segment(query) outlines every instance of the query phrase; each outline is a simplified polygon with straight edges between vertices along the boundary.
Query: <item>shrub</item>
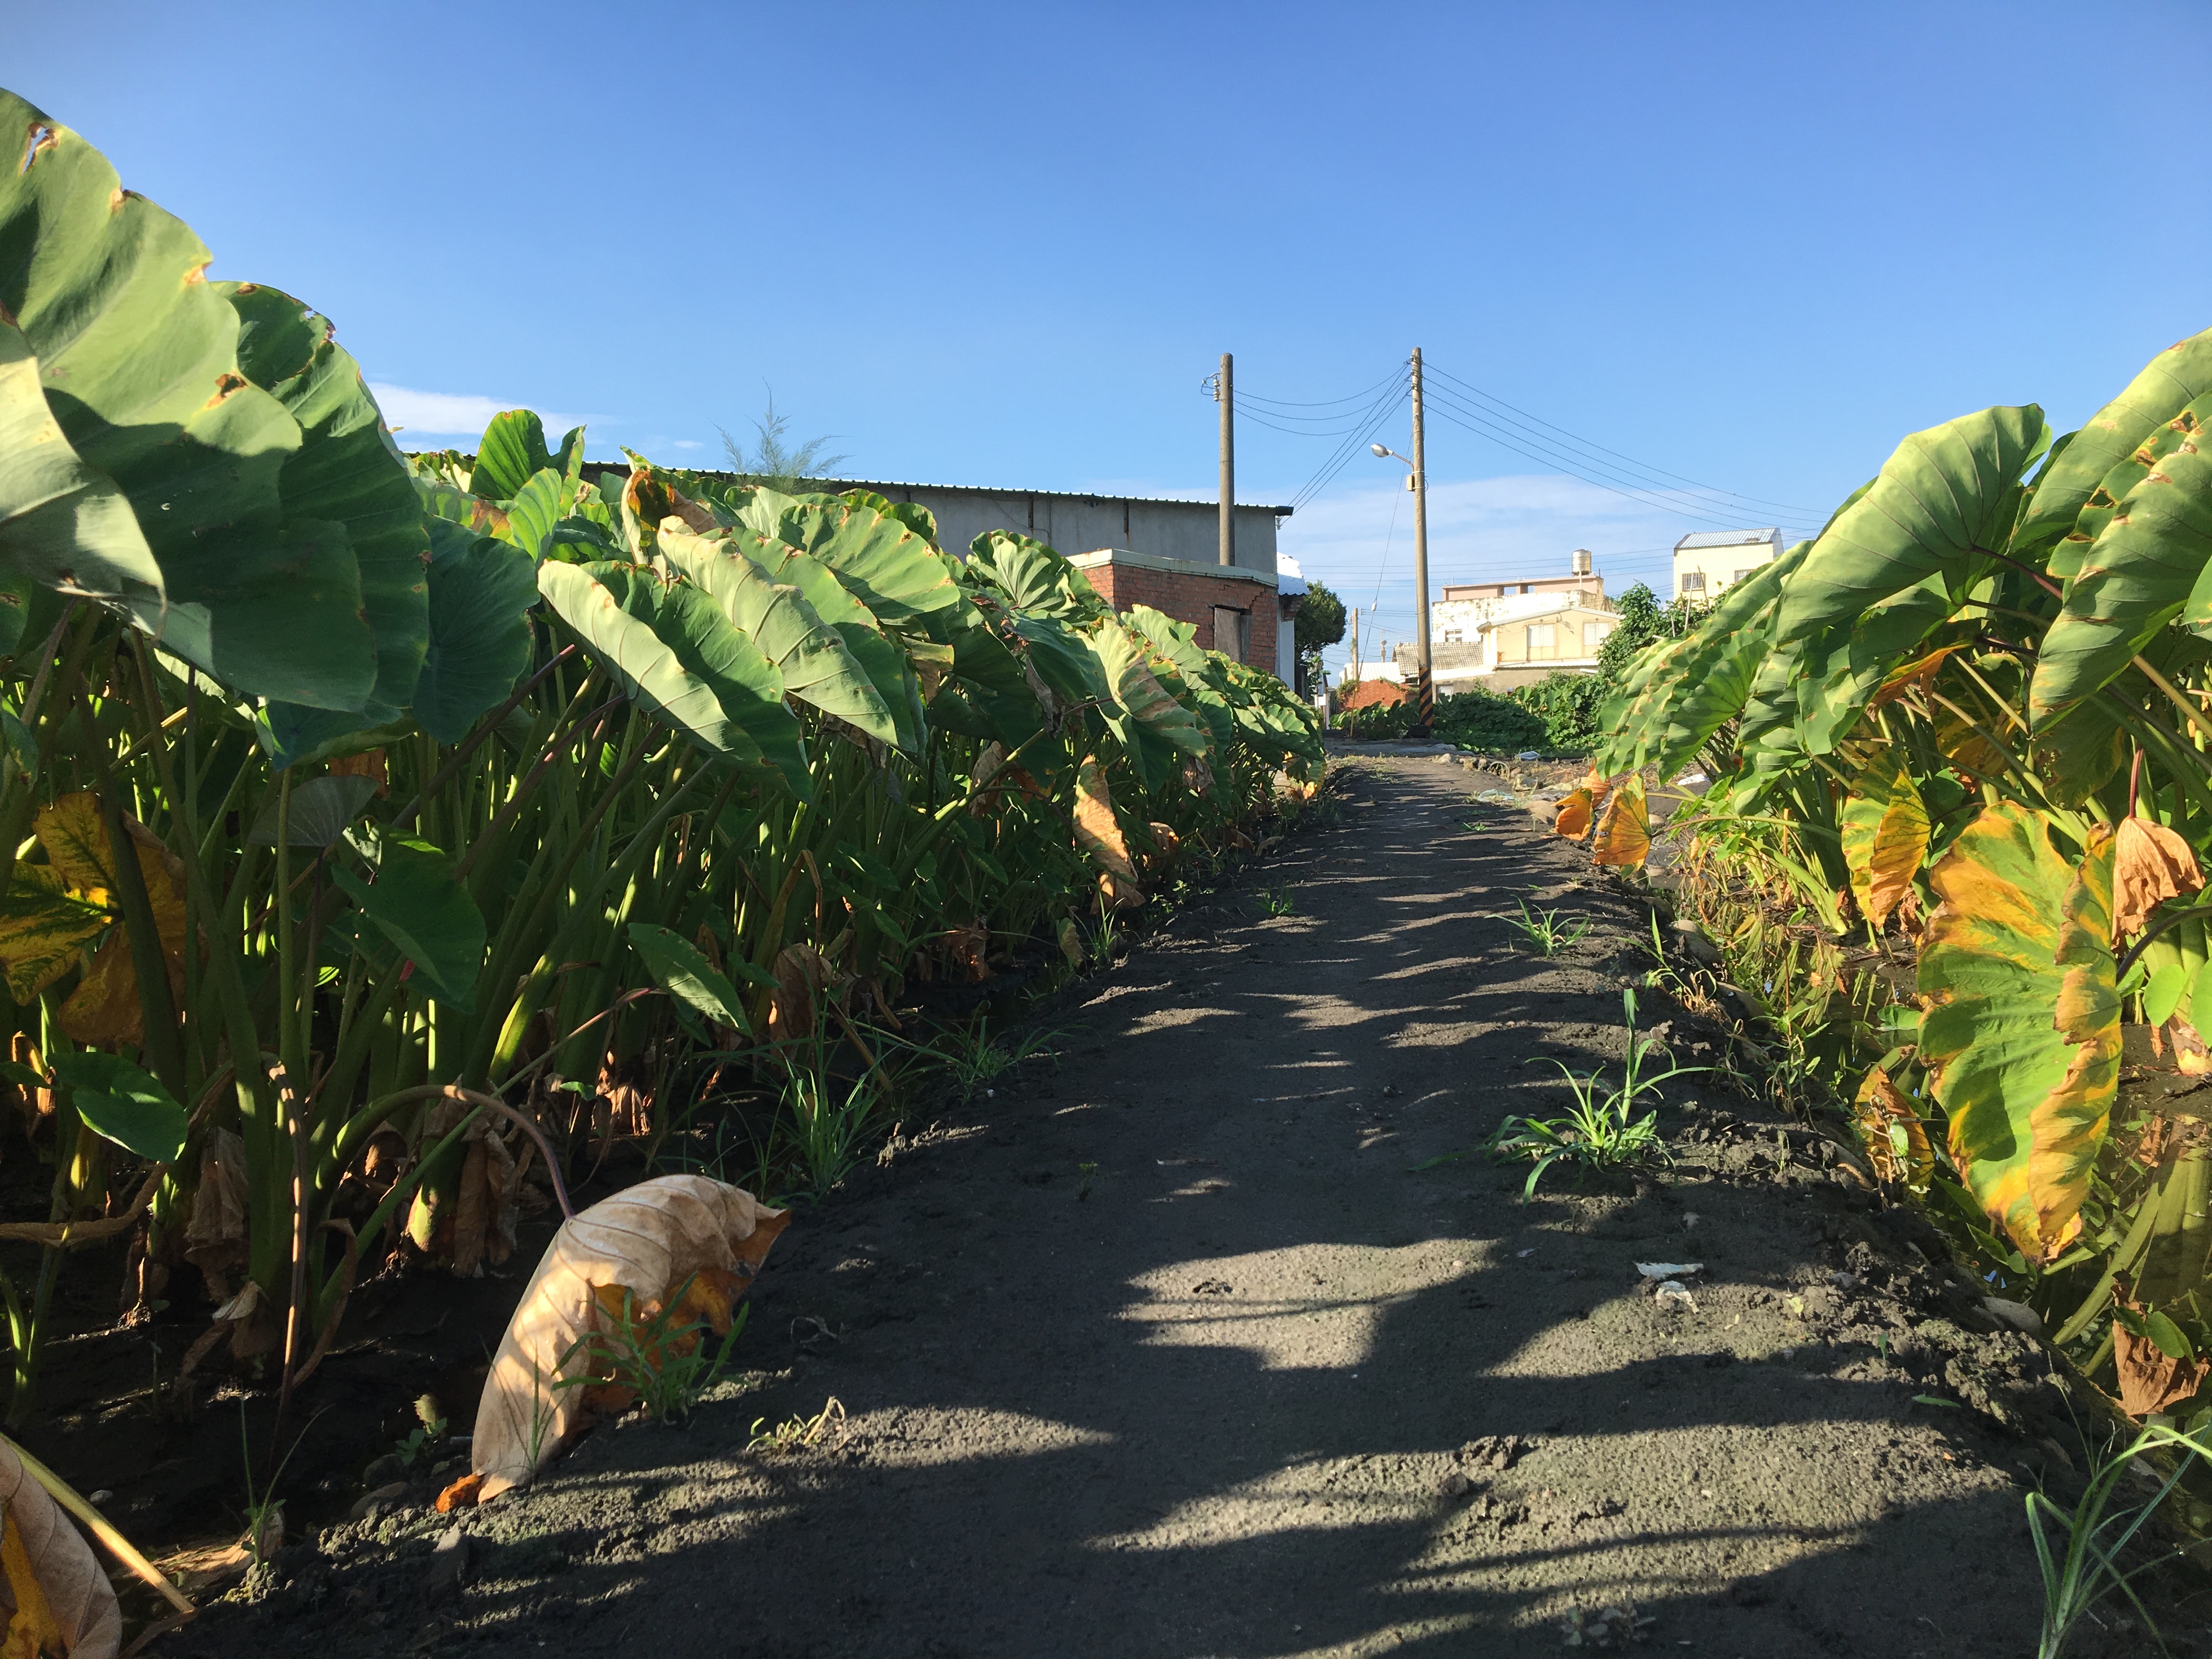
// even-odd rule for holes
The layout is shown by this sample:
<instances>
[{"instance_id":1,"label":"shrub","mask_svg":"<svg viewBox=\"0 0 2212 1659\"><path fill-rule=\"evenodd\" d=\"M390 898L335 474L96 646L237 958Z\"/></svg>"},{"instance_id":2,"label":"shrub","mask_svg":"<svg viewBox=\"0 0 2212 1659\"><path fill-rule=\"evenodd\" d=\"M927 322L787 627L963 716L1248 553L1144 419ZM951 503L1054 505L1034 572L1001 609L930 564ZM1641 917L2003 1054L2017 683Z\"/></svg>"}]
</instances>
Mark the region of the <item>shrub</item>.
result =
<instances>
[{"instance_id":1,"label":"shrub","mask_svg":"<svg viewBox=\"0 0 2212 1659\"><path fill-rule=\"evenodd\" d=\"M1542 720L1546 747L1560 753L1585 753L1596 744L1600 733L1597 722L1598 710L1612 687L1608 680L1599 676L1558 672L1536 684L1517 688L1509 694L1512 702Z\"/></svg>"}]
</instances>

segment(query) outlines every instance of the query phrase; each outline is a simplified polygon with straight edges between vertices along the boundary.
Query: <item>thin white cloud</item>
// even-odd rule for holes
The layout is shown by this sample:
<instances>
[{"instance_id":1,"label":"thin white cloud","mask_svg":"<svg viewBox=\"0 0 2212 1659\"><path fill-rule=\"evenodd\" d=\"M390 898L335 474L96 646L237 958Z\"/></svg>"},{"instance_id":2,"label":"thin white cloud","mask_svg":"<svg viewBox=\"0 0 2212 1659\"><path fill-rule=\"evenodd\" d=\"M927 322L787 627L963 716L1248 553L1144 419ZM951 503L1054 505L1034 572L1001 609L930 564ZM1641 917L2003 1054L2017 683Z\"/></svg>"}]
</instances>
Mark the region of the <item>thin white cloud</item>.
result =
<instances>
[{"instance_id":1,"label":"thin white cloud","mask_svg":"<svg viewBox=\"0 0 2212 1659\"><path fill-rule=\"evenodd\" d=\"M409 434L478 438L495 415L507 410L533 406L523 400L500 400L486 396L425 392L386 383L368 384L388 425ZM588 418L542 410L538 411L553 440L576 426L588 424Z\"/></svg>"}]
</instances>

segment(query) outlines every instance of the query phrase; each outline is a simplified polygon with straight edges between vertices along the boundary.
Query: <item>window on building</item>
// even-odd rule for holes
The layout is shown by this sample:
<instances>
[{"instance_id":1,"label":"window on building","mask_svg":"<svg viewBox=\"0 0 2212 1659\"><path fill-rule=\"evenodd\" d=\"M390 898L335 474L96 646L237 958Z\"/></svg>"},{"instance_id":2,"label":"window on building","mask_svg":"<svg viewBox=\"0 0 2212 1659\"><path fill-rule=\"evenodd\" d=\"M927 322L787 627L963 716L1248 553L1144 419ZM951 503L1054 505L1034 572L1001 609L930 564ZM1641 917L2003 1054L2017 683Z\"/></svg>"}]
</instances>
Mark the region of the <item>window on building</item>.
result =
<instances>
[{"instance_id":1,"label":"window on building","mask_svg":"<svg viewBox=\"0 0 2212 1659\"><path fill-rule=\"evenodd\" d=\"M1528 624L1527 630L1528 654L1532 659L1555 655L1557 647L1557 623Z\"/></svg>"},{"instance_id":2,"label":"window on building","mask_svg":"<svg viewBox=\"0 0 2212 1659\"><path fill-rule=\"evenodd\" d=\"M1447 629L1443 635L1443 642L1447 643L1455 643L1461 642L1462 636L1459 629Z\"/></svg>"},{"instance_id":3,"label":"window on building","mask_svg":"<svg viewBox=\"0 0 2212 1659\"><path fill-rule=\"evenodd\" d=\"M1732 580L1740 582L1754 574L1753 569L1750 568L1738 568L1733 574Z\"/></svg>"},{"instance_id":4,"label":"window on building","mask_svg":"<svg viewBox=\"0 0 2212 1659\"><path fill-rule=\"evenodd\" d=\"M1599 621L1584 623L1583 630L1585 652L1594 653L1611 633L1615 624L1610 622Z\"/></svg>"},{"instance_id":5,"label":"window on building","mask_svg":"<svg viewBox=\"0 0 2212 1659\"><path fill-rule=\"evenodd\" d=\"M1705 590L1705 576L1704 572L1692 570L1681 573L1679 579L1680 586L1679 590L1681 594L1701 593Z\"/></svg>"},{"instance_id":6,"label":"window on building","mask_svg":"<svg viewBox=\"0 0 2212 1659\"><path fill-rule=\"evenodd\" d=\"M1212 608L1213 648L1241 663L1247 659L1249 641L1249 617L1248 613L1234 607L1215 606Z\"/></svg>"}]
</instances>

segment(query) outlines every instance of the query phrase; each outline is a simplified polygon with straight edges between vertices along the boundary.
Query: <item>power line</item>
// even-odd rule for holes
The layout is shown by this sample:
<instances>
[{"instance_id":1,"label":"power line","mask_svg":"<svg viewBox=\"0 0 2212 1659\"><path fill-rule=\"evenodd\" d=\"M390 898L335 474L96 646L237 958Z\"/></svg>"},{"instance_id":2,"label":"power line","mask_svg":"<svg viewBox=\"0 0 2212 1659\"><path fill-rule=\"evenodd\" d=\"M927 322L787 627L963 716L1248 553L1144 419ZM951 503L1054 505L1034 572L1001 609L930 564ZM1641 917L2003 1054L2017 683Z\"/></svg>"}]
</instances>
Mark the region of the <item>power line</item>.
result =
<instances>
[{"instance_id":1,"label":"power line","mask_svg":"<svg viewBox=\"0 0 2212 1659\"><path fill-rule=\"evenodd\" d=\"M1704 516L1726 522L1741 511L1731 503L1704 501L1677 489L1654 485L1618 468L1577 456L1554 442L1521 429L1500 425L1484 411L1472 409L1449 392L1439 390L1432 397L1448 419L1456 413L1459 423L1520 454L1580 478L1658 507L1693 517ZM1702 514L1690 511L1692 507L1705 509Z\"/></svg>"},{"instance_id":2,"label":"power line","mask_svg":"<svg viewBox=\"0 0 2212 1659\"><path fill-rule=\"evenodd\" d=\"M1291 505L1294 512L1308 504L1334 479L1350 460L1404 401L1410 386L1409 367L1385 380L1383 392L1368 404L1356 427L1343 435L1305 485L1293 496Z\"/></svg>"},{"instance_id":3,"label":"power line","mask_svg":"<svg viewBox=\"0 0 2212 1659\"><path fill-rule=\"evenodd\" d=\"M1255 402L1281 408L1324 408L1361 402L1372 398L1396 377L1395 372L1361 392L1335 399L1312 401L1280 400L1240 390L1237 394L1240 403Z\"/></svg>"},{"instance_id":4,"label":"power line","mask_svg":"<svg viewBox=\"0 0 2212 1659\"><path fill-rule=\"evenodd\" d=\"M1686 485L1705 495L1723 497L1755 506L1802 514L1813 510L1798 505L1782 503L1703 484L1694 479L1645 464L1619 452L1588 441L1438 368L1431 371L1479 403L1509 413L1497 416L1517 426L1530 421L1565 440L1574 447L1593 454L1601 454L1626 464L1630 471ZM1510 421L1516 415L1522 421Z\"/></svg>"},{"instance_id":5,"label":"power line","mask_svg":"<svg viewBox=\"0 0 2212 1659\"><path fill-rule=\"evenodd\" d=\"M1595 476L1563 460L1558 453L1547 454L1530 449L1458 404L1444 403L1441 397L1431 397L1431 407L1443 419L1540 465L1650 508L1671 513L1705 525L1728 524L1734 514L1715 510L1711 503L1698 502L1703 512L1659 498L1650 486L1622 485ZM1787 530L1796 526L1777 526Z\"/></svg>"}]
</instances>

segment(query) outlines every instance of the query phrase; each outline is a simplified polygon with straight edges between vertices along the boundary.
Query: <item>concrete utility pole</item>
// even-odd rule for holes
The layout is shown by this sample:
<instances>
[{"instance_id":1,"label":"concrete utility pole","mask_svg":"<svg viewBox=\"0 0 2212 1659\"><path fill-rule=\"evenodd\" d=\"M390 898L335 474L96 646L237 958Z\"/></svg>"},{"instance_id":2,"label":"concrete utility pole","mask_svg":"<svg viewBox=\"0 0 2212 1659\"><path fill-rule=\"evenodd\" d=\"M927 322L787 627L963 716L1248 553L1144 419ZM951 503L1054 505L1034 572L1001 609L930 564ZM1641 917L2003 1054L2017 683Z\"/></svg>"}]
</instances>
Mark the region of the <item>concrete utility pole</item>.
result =
<instances>
[{"instance_id":1,"label":"concrete utility pole","mask_svg":"<svg viewBox=\"0 0 2212 1659\"><path fill-rule=\"evenodd\" d=\"M1352 613L1351 633L1352 647L1351 651L1350 679L1355 684L1360 678L1360 656L1359 609L1355 606Z\"/></svg>"},{"instance_id":2,"label":"concrete utility pole","mask_svg":"<svg viewBox=\"0 0 2212 1659\"><path fill-rule=\"evenodd\" d=\"M1223 353L1215 393L1220 407L1219 464L1220 472L1219 538L1218 562L1224 567L1235 565L1233 358L1231 354Z\"/></svg>"},{"instance_id":3,"label":"concrete utility pole","mask_svg":"<svg viewBox=\"0 0 2212 1659\"><path fill-rule=\"evenodd\" d=\"M1414 547L1416 605L1417 734L1425 738L1432 733L1434 710L1425 508L1425 434L1422 353L1415 347L1411 358L1412 465L1415 497L1414 519Z\"/></svg>"}]
</instances>

